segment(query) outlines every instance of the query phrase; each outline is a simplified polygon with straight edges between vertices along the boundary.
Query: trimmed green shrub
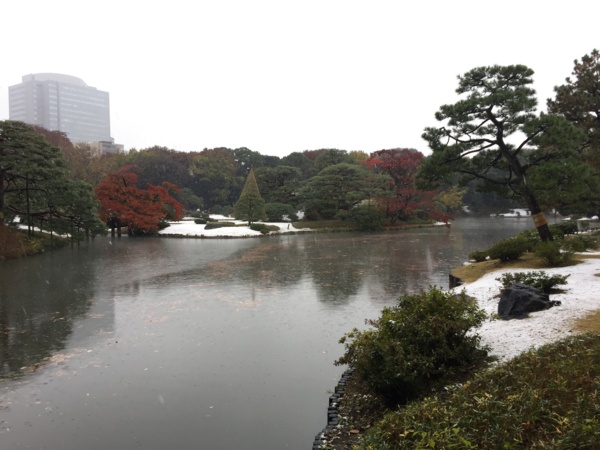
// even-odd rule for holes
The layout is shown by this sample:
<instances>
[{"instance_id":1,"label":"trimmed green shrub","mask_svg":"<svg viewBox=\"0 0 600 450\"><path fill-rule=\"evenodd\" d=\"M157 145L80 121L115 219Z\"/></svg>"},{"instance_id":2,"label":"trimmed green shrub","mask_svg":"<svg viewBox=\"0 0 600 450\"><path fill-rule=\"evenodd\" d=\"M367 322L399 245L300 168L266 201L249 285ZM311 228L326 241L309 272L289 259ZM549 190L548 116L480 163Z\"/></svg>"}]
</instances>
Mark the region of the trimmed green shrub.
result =
<instances>
[{"instance_id":1,"label":"trimmed green shrub","mask_svg":"<svg viewBox=\"0 0 600 450\"><path fill-rule=\"evenodd\" d=\"M512 238L506 239L492 245L488 250L480 251L476 251L469 254L469 258L478 261L482 261L488 258L491 259L499 259L502 261L513 261L518 259L533 248L534 244L531 240L523 236L518 235Z\"/></svg>"},{"instance_id":2,"label":"trimmed green shrub","mask_svg":"<svg viewBox=\"0 0 600 450\"><path fill-rule=\"evenodd\" d=\"M485 251L475 251L471 253L468 255L469 259L473 260L476 262L481 262L486 260L489 256L489 252L484 250Z\"/></svg>"},{"instance_id":3,"label":"trimmed green shrub","mask_svg":"<svg viewBox=\"0 0 600 450\"><path fill-rule=\"evenodd\" d=\"M211 222L206 224L205 229L205 230L216 229L224 227L235 227L236 225L235 223L231 222Z\"/></svg>"},{"instance_id":4,"label":"trimmed green shrub","mask_svg":"<svg viewBox=\"0 0 600 450\"><path fill-rule=\"evenodd\" d=\"M513 284L518 283L534 287L541 290L546 293L549 293L559 285L563 285L567 284L567 278L571 275L555 275L549 276L545 271L533 271L529 272L519 272L505 273L495 281L501 281L503 290Z\"/></svg>"},{"instance_id":5,"label":"trimmed green shrub","mask_svg":"<svg viewBox=\"0 0 600 450\"><path fill-rule=\"evenodd\" d=\"M560 241L547 241L545 242L539 242L535 247L535 255L546 260L547 263L551 266L560 266L569 264L573 258L573 252L568 250L562 250Z\"/></svg>"},{"instance_id":6,"label":"trimmed green shrub","mask_svg":"<svg viewBox=\"0 0 600 450\"><path fill-rule=\"evenodd\" d=\"M566 235L576 234L578 231L578 227L576 221L565 221L555 224L549 225L550 230L556 238L560 231L563 236Z\"/></svg>"},{"instance_id":7,"label":"trimmed green shrub","mask_svg":"<svg viewBox=\"0 0 600 450\"><path fill-rule=\"evenodd\" d=\"M376 207L372 205L362 205L354 208L349 212L348 220L355 224L360 231L381 231L384 227L384 214Z\"/></svg>"},{"instance_id":8,"label":"trimmed green shrub","mask_svg":"<svg viewBox=\"0 0 600 450\"><path fill-rule=\"evenodd\" d=\"M198 218L193 221L197 224L206 224L207 222L207 220L203 218Z\"/></svg>"},{"instance_id":9,"label":"trimmed green shrub","mask_svg":"<svg viewBox=\"0 0 600 450\"><path fill-rule=\"evenodd\" d=\"M272 222L280 222L284 221L284 216L290 217L295 214L295 210L292 205L280 203L266 203L265 206L265 210L268 220Z\"/></svg>"},{"instance_id":10,"label":"trimmed green shrub","mask_svg":"<svg viewBox=\"0 0 600 450\"><path fill-rule=\"evenodd\" d=\"M571 236L567 238L563 241L563 248L570 251L575 252L584 252L589 249L593 249L597 248L598 244L598 240L594 237L590 236L577 235L575 236Z\"/></svg>"},{"instance_id":11,"label":"trimmed green shrub","mask_svg":"<svg viewBox=\"0 0 600 450\"><path fill-rule=\"evenodd\" d=\"M262 223L253 223L250 225L250 229L262 233L263 235L267 234L271 231L268 226Z\"/></svg>"},{"instance_id":12,"label":"trimmed green shrub","mask_svg":"<svg viewBox=\"0 0 600 450\"><path fill-rule=\"evenodd\" d=\"M336 365L346 364L355 370L369 388L381 395L391 404L402 403L428 393L458 379L462 379L466 374L488 362L488 348L480 345L480 336L471 331L481 325L487 316L483 310L479 309L475 300L462 293L444 292L434 287L417 294L407 294L399 299L397 306L384 308L380 319L365 322L375 328L364 331L354 329L339 340L345 345L345 354L336 361Z\"/></svg>"}]
</instances>

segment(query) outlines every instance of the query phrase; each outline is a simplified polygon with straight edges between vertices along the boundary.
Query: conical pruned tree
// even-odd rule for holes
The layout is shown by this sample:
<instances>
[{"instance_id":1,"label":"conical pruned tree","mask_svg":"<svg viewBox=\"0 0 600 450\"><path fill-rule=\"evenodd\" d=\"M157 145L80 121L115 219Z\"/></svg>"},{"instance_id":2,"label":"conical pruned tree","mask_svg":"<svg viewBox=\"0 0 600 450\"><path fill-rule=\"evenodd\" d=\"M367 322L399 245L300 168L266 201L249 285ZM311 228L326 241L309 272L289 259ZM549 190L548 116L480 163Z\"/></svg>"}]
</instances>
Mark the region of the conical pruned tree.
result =
<instances>
[{"instance_id":1,"label":"conical pruned tree","mask_svg":"<svg viewBox=\"0 0 600 450\"><path fill-rule=\"evenodd\" d=\"M249 227L253 221L266 220L265 203L261 196L255 176L252 168L251 168L239 198L234 207L234 215L236 219L249 221L248 222Z\"/></svg>"}]
</instances>

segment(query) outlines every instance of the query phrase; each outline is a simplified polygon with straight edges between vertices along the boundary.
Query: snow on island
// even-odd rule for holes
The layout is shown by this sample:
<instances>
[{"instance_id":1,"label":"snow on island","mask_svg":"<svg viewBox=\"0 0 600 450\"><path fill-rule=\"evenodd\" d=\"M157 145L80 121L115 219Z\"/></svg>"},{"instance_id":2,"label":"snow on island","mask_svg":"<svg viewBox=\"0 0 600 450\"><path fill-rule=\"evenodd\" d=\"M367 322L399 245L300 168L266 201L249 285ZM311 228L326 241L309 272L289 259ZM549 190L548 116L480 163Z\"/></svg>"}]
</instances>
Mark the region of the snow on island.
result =
<instances>
[{"instance_id":1,"label":"snow on island","mask_svg":"<svg viewBox=\"0 0 600 450\"><path fill-rule=\"evenodd\" d=\"M249 228L248 222L234 219L230 217L218 215L210 215L211 219L233 223L237 226L227 226L219 228L206 230L204 224L196 224L193 218L185 218L181 221L177 222L169 222L170 226L159 231L159 235L168 236L208 237L247 237L262 236L261 232ZM270 222L259 222L268 226L278 226L280 230L271 232L271 234L290 233L304 232L308 230L295 228L291 223L283 222L272 223Z\"/></svg>"}]
</instances>

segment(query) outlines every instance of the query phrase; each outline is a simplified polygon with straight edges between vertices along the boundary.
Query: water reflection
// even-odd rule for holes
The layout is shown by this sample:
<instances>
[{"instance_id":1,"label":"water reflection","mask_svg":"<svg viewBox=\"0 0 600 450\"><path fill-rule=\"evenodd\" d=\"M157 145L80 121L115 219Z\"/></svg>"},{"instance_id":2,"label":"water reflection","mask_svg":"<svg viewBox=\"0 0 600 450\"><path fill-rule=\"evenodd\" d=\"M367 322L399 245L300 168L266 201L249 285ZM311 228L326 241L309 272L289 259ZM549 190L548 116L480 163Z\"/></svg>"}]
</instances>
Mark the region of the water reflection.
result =
<instances>
[{"instance_id":1,"label":"water reflection","mask_svg":"<svg viewBox=\"0 0 600 450\"><path fill-rule=\"evenodd\" d=\"M51 254L46 260L41 259L34 261L19 260L2 265L2 277L0 295L0 377L15 375L25 367L29 368L37 366L45 358L64 348L65 342L72 333L75 321L85 315L93 305L92 300L94 274L80 265L78 255L74 252L71 264L63 264L63 260L53 258ZM102 311L103 327L110 328L113 318L111 313Z\"/></svg>"},{"instance_id":2,"label":"water reflection","mask_svg":"<svg viewBox=\"0 0 600 450\"><path fill-rule=\"evenodd\" d=\"M324 425L328 394L343 369L332 365L342 350L337 339L367 318L376 318L382 306L393 304L399 295L435 284L446 287L449 270L463 262L469 252L526 227L529 223L504 221L464 221L451 229L438 228L399 233L358 234L346 233L271 237L266 239L216 240L174 239L99 239L87 246L29 259L0 264L0 378L22 373L25 368L36 369L30 376L0 381L0 432L5 448L51 448L74 449L135 448L158 449L171 448L256 449L305 448Z\"/></svg>"},{"instance_id":3,"label":"water reflection","mask_svg":"<svg viewBox=\"0 0 600 450\"><path fill-rule=\"evenodd\" d=\"M311 283L320 302L333 305L343 305L365 297L378 304L390 303L404 292L414 292L432 285L447 287L447 274L466 259L469 252L486 246L489 242L509 236L528 226L526 221L501 219L467 220L451 228L428 228L404 232L369 234L346 233L273 237L265 240L230 240L208 241L153 239L99 241L89 246L34 258L3 263L0 279L0 377L12 376L27 368L35 367L55 352L60 351L72 333L79 342L89 336L111 332L114 328L114 303L122 298L135 299L144 296L153 297L173 284L185 283L188 287L187 295L200 301L211 296L240 308L257 308L260 302L283 295L295 295L292 287ZM250 298L241 298L234 285L250 289ZM168 309L176 308L170 299ZM82 319L74 331L74 322Z\"/></svg>"}]
</instances>

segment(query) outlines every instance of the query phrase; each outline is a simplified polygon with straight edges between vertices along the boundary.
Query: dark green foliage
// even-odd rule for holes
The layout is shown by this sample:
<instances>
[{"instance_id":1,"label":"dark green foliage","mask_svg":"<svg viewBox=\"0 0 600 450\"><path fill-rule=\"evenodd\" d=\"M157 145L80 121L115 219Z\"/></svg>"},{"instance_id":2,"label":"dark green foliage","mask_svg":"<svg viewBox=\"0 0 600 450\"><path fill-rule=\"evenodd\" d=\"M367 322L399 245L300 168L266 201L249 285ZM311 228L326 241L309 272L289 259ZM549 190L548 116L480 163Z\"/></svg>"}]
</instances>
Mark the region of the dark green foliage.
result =
<instances>
[{"instance_id":1,"label":"dark green foliage","mask_svg":"<svg viewBox=\"0 0 600 450\"><path fill-rule=\"evenodd\" d=\"M212 223L207 223L204 229L206 230L222 228L223 227L235 227L236 225L235 223L231 222L210 222Z\"/></svg>"},{"instance_id":2,"label":"dark green foliage","mask_svg":"<svg viewBox=\"0 0 600 450\"><path fill-rule=\"evenodd\" d=\"M545 271L532 271L530 272L511 272L503 274L503 275L495 280L502 282L502 288L506 288L513 284L518 283L534 287L541 290L546 293L549 293L559 285L563 285L567 284L567 278L571 275L558 275L558 274L550 276Z\"/></svg>"},{"instance_id":3,"label":"dark green foliage","mask_svg":"<svg viewBox=\"0 0 600 450\"><path fill-rule=\"evenodd\" d=\"M299 168L286 166L280 166L276 167L264 167L256 169L255 173L258 186L263 197L267 203L275 203L288 204L296 206L297 200L297 194L300 186L301 172Z\"/></svg>"},{"instance_id":4,"label":"dark green foliage","mask_svg":"<svg viewBox=\"0 0 600 450\"><path fill-rule=\"evenodd\" d=\"M484 261L489 258L489 253L486 251L477 250L472 252L468 255L469 259L474 261L476 262L480 262Z\"/></svg>"},{"instance_id":5,"label":"dark green foliage","mask_svg":"<svg viewBox=\"0 0 600 450\"><path fill-rule=\"evenodd\" d=\"M499 259L504 262L517 260L527 252L533 249L533 242L525 237L520 235L507 239L506 239L492 245L489 249L482 251L476 251L469 254L469 258L479 262L488 259Z\"/></svg>"},{"instance_id":6,"label":"dark green foliage","mask_svg":"<svg viewBox=\"0 0 600 450\"><path fill-rule=\"evenodd\" d=\"M224 206L220 205L216 205L209 210L213 214L218 214L226 216L232 216L234 211L234 207L227 205Z\"/></svg>"},{"instance_id":7,"label":"dark green foliage","mask_svg":"<svg viewBox=\"0 0 600 450\"><path fill-rule=\"evenodd\" d=\"M182 188L180 193L176 195L177 200L181 202L187 210L193 210L197 211L202 209L204 205L204 202L202 198L194 194L192 190L188 188Z\"/></svg>"},{"instance_id":8,"label":"dark green foliage","mask_svg":"<svg viewBox=\"0 0 600 450\"><path fill-rule=\"evenodd\" d=\"M574 234L578 232L578 227L576 222L571 220L567 221L563 221L555 224L550 225L550 228L555 236L563 235L561 236L567 235Z\"/></svg>"},{"instance_id":9,"label":"dark green foliage","mask_svg":"<svg viewBox=\"0 0 600 450\"><path fill-rule=\"evenodd\" d=\"M203 218L198 218L193 221L197 224L207 224L207 220Z\"/></svg>"},{"instance_id":10,"label":"dark green foliage","mask_svg":"<svg viewBox=\"0 0 600 450\"><path fill-rule=\"evenodd\" d=\"M264 235L269 234L270 230L269 226L266 225L262 223L254 223L250 225L250 229L256 231L258 231Z\"/></svg>"},{"instance_id":11,"label":"dark green foliage","mask_svg":"<svg viewBox=\"0 0 600 450\"><path fill-rule=\"evenodd\" d=\"M357 226L358 229L364 231L381 231L384 227L384 214L376 206L370 205L361 205L354 208L350 211L348 219Z\"/></svg>"},{"instance_id":12,"label":"dark green foliage","mask_svg":"<svg viewBox=\"0 0 600 450\"><path fill-rule=\"evenodd\" d=\"M276 203L266 203L265 206L265 211L267 216L267 220L271 222L280 222L284 221L284 216L290 218L295 215L295 210L292 206L288 204Z\"/></svg>"},{"instance_id":13,"label":"dark green foliage","mask_svg":"<svg viewBox=\"0 0 600 450\"><path fill-rule=\"evenodd\" d=\"M584 252L589 249L593 249L597 248L598 244L597 238L591 236L583 235L577 235L575 236L571 236L567 238L563 241L563 248L569 251L576 252Z\"/></svg>"},{"instance_id":14,"label":"dark green foliage","mask_svg":"<svg viewBox=\"0 0 600 450\"><path fill-rule=\"evenodd\" d=\"M4 221L9 221L16 216L20 216L23 222L29 226L28 234L33 236L33 226L40 227L47 231L68 232L73 240L79 240L85 235L93 235L105 233L105 229L97 217L98 205L91 186L86 183L72 178L60 150L52 145L29 125L15 121L0 121L0 212Z\"/></svg>"},{"instance_id":15,"label":"dark green foliage","mask_svg":"<svg viewBox=\"0 0 600 450\"><path fill-rule=\"evenodd\" d=\"M426 292L405 295L399 299L397 306L384 308L380 319L366 321L375 328L364 331L355 329L340 339L345 345L345 354L336 361L337 365L346 364L353 368L372 390L384 396L391 404L402 403L429 393L432 389L441 387L453 380L461 379L465 374L488 361L488 348L480 346L480 337L472 331L483 323L486 317L485 312L478 308L475 300L462 293L445 293L435 287Z\"/></svg>"},{"instance_id":16,"label":"dark green foliage","mask_svg":"<svg viewBox=\"0 0 600 450\"><path fill-rule=\"evenodd\" d=\"M556 95L555 100L548 99L547 105L549 112L563 115L570 122L582 130L586 136L581 155L584 161L588 163L597 170L600 168L600 123L599 119L600 103L599 75L600 71L600 52L595 48L590 54L586 54L579 60L575 60L571 77L566 78L565 84L554 88Z\"/></svg>"},{"instance_id":17,"label":"dark green foliage","mask_svg":"<svg viewBox=\"0 0 600 450\"><path fill-rule=\"evenodd\" d=\"M239 196L240 189L244 179L236 175L237 170L235 158L232 149L222 148L215 149L206 149L194 156L190 165L189 170L194 174L195 186L194 192L204 200L204 207L212 209L217 205L228 205L233 203Z\"/></svg>"},{"instance_id":18,"label":"dark green foliage","mask_svg":"<svg viewBox=\"0 0 600 450\"><path fill-rule=\"evenodd\" d=\"M436 394L387 414L363 439L361 448L370 450L389 449L552 449L557 450L598 449L600 440L600 420L597 384L600 377L600 334L577 335L522 354L508 362L480 374L471 381L450 390L451 394Z\"/></svg>"},{"instance_id":19,"label":"dark green foliage","mask_svg":"<svg viewBox=\"0 0 600 450\"><path fill-rule=\"evenodd\" d=\"M546 242L539 242L535 247L535 255L546 260L547 263L551 266L561 266L569 264L573 258L573 252L562 248L561 242L555 241L550 241Z\"/></svg>"},{"instance_id":20,"label":"dark green foliage","mask_svg":"<svg viewBox=\"0 0 600 450\"><path fill-rule=\"evenodd\" d=\"M300 197L304 203L305 217L310 220L324 220L340 218L346 216L351 209L374 195L374 188L379 181L388 180L382 176L368 172L362 165L346 163L340 163L328 166L307 182L300 191Z\"/></svg>"}]
</instances>

